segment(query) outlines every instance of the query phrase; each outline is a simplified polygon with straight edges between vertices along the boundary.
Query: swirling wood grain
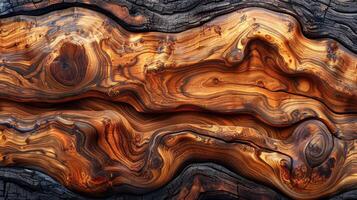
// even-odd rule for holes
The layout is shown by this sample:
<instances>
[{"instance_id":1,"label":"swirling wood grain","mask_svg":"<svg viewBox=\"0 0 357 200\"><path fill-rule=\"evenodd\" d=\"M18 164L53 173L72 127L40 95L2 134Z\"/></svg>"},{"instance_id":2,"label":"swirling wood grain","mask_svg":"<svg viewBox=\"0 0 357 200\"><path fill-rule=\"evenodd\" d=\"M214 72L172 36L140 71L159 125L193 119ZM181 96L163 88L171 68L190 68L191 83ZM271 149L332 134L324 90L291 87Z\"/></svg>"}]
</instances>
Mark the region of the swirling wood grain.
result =
<instances>
[{"instance_id":1,"label":"swirling wood grain","mask_svg":"<svg viewBox=\"0 0 357 200\"><path fill-rule=\"evenodd\" d=\"M297 21L290 16L259 8L248 8L219 17L202 26L178 33L166 33L156 32L136 33L128 31L103 14L82 8L70 8L62 11L38 16L16 16L1 20L0 29L0 166L19 166L38 169L53 177L72 190L91 196L100 196L115 192L126 192L146 194L166 185L189 163L202 162L213 162L224 166L245 177L273 187L290 197L304 199L325 197L347 189L354 189L356 184L355 141L357 134L357 56L332 39L311 40L303 36Z\"/></svg>"},{"instance_id":2,"label":"swirling wood grain","mask_svg":"<svg viewBox=\"0 0 357 200\"><path fill-rule=\"evenodd\" d=\"M1 73L3 89L0 96L21 101L38 101L57 102L89 96L94 96L132 103L140 111L159 111L191 105L214 111L229 112L240 110L256 112L252 109L265 109L260 112L278 111L293 112L287 101L301 102L299 108L320 107L315 110L324 110L328 108L334 112L356 112L356 69L357 62L353 55L337 43L330 40L315 41L304 38L299 31L293 18L286 16L282 17L269 11L260 9L249 9L220 18L200 28L177 34L149 33L129 33L104 16L81 9L70 9L65 12L32 18L17 17L4 21L1 30ZM248 104L263 103L253 108Z\"/></svg>"},{"instance_id":3,"label":"swirling wood grain","mask_svg":"<svg viewBox=\"0 0 357 200\"><path fill-rule=\"evenodd\" d=\"M96 100L82 100L60 111L53 109L44 109L36 111L32 108L3 102L0 116L2 124L0 145L2 165L31 166L45 171L71 189L93 195L100 195L111 190L122 191L134 190L140 192L147 192L162 186L171 180L179 169L186 163L198 161L213 161L229 167L247 177L273 185L290 196L300 198L318 197L333 193L342 188L351 188L356 182L355 173L355 140L342 140L335 137L321 121L310 119L287 128L275 128L265 125L248 115L217 115L213 118L211 114L186 113L147 115L139 114L129 106L109 106L106 101Z\"/></svg>"}]
</instances>

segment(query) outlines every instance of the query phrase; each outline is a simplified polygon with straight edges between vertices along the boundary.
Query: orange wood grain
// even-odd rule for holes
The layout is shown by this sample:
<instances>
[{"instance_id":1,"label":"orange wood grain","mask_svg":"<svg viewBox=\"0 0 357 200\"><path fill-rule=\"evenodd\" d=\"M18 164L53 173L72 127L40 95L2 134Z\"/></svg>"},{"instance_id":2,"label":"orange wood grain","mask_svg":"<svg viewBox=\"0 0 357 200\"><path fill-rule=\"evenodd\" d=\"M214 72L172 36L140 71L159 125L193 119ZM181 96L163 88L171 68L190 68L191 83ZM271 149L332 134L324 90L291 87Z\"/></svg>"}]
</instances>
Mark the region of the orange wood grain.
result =
<instances>
[{"instance_id":1,"label":"orange wood grain","mask_svg":"<svg viewBox=\"0 0 357 200\"><path fill-rule=\"evenodd\" d=\"M168 183L185 164L192 162L215 162L223 165L246 177L272 186L290 197L305 199L323 197L346 189L355 188L357 181L355 140L357 135L357 56L332 39L311 40L303 36L297 21L290 16L259 8L248 8L219 17L202 26L178 33L163 33L157 32L137 33L129 32L105 16L82 8L72 8L39 16L17 16L1 20L0 27L0 153L0 166L24 166L39 169L54 177L70 189L92 195L100 195L112 191L130 191L131 186L138 192L152 191Z\"/></svg>"}]
</instances>

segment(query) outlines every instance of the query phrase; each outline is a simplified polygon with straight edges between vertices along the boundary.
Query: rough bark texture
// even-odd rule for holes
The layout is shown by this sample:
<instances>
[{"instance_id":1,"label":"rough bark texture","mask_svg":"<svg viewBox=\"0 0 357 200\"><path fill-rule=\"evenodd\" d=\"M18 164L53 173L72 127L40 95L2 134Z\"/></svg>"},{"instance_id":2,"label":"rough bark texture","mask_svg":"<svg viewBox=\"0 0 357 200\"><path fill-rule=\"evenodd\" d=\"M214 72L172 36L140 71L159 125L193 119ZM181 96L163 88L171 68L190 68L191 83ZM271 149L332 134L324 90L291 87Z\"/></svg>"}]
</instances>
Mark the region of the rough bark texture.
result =
<instances>
[{"instance_id":1,"label":"rough bark texture","mask_svg":"<svg viewBox=\"0 0 357 200\"><path fill-rule=\"evenodd\" d=\"M318 198L352 199L357 197L357 54L357 1L215 1L211 0L101 1L88 0L76 1L0 1L0 167L0 198L9 199L208 199L281 199L293 198L304 199Z\"/></svg>"}]
</instances>

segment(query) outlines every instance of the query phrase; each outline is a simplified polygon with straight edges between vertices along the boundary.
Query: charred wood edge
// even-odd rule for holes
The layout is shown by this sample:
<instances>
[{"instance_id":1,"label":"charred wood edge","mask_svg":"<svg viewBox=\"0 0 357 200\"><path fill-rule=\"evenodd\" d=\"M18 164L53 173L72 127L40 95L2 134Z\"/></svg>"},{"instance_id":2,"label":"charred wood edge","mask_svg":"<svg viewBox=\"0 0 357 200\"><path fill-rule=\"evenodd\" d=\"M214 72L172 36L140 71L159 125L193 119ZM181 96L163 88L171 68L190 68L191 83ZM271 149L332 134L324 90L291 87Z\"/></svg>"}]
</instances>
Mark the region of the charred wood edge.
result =
<instances>
[{"instance_id":1,"label":"charred wood edge","mask_svg":"<svg viewBox=\"0 0 357 200\"><path fill-rule=\"evenodd\" d=\"M216 185L225 182L234 186L235 191L228 191L208 190L200 194L199 199L234 199L238 198L249 199L254 199L260 197L265 197L268 199L287 199L284 195L280 194L265 186L257 184L238 175L219 165L212 163L197 163L189 165L183 169L181 173L165 186L155 191L141 195L119 193L102 199L173 199L184 187L190 190L194 182L194 178L199 177L202 185ZM82 196L67 189L59 183L47 175L39 171L25 168L4 167L0 167L0 198L11 199L84 199L88 199L91 197Z\"/></svg>"},{"instance_id":2,"label":"charred wood edge","mask_svg":"<svg viewBox=\"0 0 357 200\"><path fill-rule=\"evenodd\" d=\"M211 163L195 163L189 165L183 169L181 173L165 186L154 191L143 195L128 194L118 193L103 199L109 200L116 199L172 199L176 195L184 188L190 189L194 183L194 177L200 177L201 185L216 185L225 182L234 185L237 191L208 190L200 194L199 199L255 199L264 197L264 199L289 199L285 196L275 191L264 185L258 184L252 181L242 177L217 164ZM50 199L54 200L59 199L89 199L98 200L72 192L47 175L37 170L14 167L0 167L0 199ZM357 190L345 191L330 197L330 200L349 199L357 199Z\"/></svg>"},{"instance_id":3,"label":"charred wood edge","mask_svg":"<svg viewBox=\"0 0 357 200\"><path fill-rule=\"evenodd\" d=\"M215 0L193 0L171 1L159 0L155 2L142 0L119 0L104 2L100 2L104 4L110 3L127 7L131 16L144 16L147 20L142 25L128 24L114 14L103 8L96 1L86 0L65 0L61 3L54 3L47 0L20 1L10 0L0 0L0 18L3 18L18 15L41 15L52 11L59 10L71 7L81 7L97 11L111 18L121 25L129 30L134 32L143 31L180 32L200 25L218 16L244 8L251 7L260 7L272 10L278 12L290 14L296 18L302 26L303 32L308 38L315 38L328 37L337 40L353 52L357 53L357 0L340 1L338 0L321 0L317 1L307 0L291 0L287 1L279 0L223 0L218 2Z\"/></svg>"}]
</instances>

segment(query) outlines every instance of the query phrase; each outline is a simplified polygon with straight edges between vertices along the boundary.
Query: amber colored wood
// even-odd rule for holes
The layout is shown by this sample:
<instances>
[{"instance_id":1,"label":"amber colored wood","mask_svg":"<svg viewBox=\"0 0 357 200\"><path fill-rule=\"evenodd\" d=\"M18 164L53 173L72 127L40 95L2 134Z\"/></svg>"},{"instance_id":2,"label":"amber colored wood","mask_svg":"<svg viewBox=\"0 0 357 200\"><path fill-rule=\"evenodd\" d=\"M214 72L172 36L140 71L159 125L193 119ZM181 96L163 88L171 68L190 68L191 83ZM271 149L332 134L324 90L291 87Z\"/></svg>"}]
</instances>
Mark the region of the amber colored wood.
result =
<instances>
[{"instance_id":1,"label":"amber colored wood","mask_svg":"<svg viewBox=\"0 0 357 200\"><path fill-rule=\"evenodd\" d=\"M259 8L248 8L219 17L202 26L178 33L163 33L157 32L137 33L129 32L102 14L81 8L72 8L39 16L18 16L0 20L0 89L1 103L0 166L23 166L38 169L50 175L70 189L89 195L103 195L108 192L149 192L164 186L189 162L213 162L224 166L245 177L272 186L290 197L305 199L324 197L343 190L356 188L356 140L357 131L357 56L332 39L310 40L302 35L297 21L290 16Z\"/></svg>"},{"instance_id":2,"label":"amber colored wood","mask_svg":"<svg viewBox=\"0 0 357 200\"><path fill-rule=\"evenodd\" d=\"M250 109L242 103L249 100L246 104L264 102L259 108L266 111L273 110L288 111L289 106L282 106L289 101L298 101L307 107L316 106L339 113L356 111L356 60L354 55L332 40L308 40L301 35L294 19L286 15L282 16L263 9L248 9L218 18L202 27L176 34L152 33L129 33L104 16L91 11L80 9L70 9L54 14L36 17L16 17L4 20L1 29L1 65L4 69L0 75L5 88L1 92L2 96L20 101L32 101L61 102L86 96L93 96L132 103L139 111L158 111L166 109L172 109L189 104L206 109L224 112ZM71 52L77 52L71 57L64 53L67 49ZM63 75L70 72L73 76L63 80ZM135 100L130 100L134 95L128 93L136 94ZM238 99L232 102L232 98Z\"/></svg>"}]
</instances>

